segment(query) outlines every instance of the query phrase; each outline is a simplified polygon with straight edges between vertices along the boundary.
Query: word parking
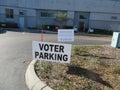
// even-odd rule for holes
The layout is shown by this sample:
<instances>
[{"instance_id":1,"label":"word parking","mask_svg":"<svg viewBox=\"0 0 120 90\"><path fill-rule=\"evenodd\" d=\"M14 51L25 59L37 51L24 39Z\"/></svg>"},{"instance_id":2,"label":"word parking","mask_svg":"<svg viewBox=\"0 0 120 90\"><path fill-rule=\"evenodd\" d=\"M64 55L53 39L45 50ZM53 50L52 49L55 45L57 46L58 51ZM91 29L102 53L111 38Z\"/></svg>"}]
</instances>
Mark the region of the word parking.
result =
<instances>
[{"instance_id":1,"label":"word parking","mask_svg":"<svg viewBox=\"0 0 120 90\"><path fill-rule=\"evenodd\" d=\"M69 44L63 44L55 43L41 42L34 41L33 44L33 58L37 60L49 61L54 62L71 63L70 62L71 49L71 45Z\"/></svg>"}]
</instances>

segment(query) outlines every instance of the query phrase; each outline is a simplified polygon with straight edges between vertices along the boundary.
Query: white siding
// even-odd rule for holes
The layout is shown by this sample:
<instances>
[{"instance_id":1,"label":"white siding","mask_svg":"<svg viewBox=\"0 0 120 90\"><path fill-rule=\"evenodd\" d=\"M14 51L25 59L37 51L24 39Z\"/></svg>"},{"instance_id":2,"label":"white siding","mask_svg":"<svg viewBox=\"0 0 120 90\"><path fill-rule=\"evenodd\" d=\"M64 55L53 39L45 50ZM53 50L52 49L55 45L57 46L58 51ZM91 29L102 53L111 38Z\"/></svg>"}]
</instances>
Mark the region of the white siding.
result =
<instances>
[{"instance_id":1,"label":"white siding","mask_svg":"<svg viewBox=\"0 0 120 90\"><path fill-rule=\"evenodd\" d=\"M117 30L119 29L120 21L120 0L0 0L0 13L3 14L0 18L0 20L5 20L4 16L3 16L5 13L5 9L6 7L13 8L14 10L14 14L18 16L15 17L17 18L12 20L18 21L19 15L19 10L23 9L24 10L26 11L26 17L25 15L26 25L29 26L35 26L39 24L39 23L48 24L58 24L51 18L44 18L44 19L39 17L39 12L36 16L36 11L43 10L49 10L47 11L56 10L63 10L67 11L69 16L73 19L73 21L71 20L70 22L70 20L65 24L70 25L78 25L80 20L79 19L79 11L82 15L82 11L84 13L88 13L88 14L85 14L88 16L88 20L84 23L88 24L88 21L90 25L88 26L95 28L104 29L108 29ZM89 12L90 14L90 18L89 18ZM89 21L90 20L90 23Z\"/></svg>"},{"instance_id":2,"label":"white siding","mask_svg":"<svg viewBox=\"0 0 120 90\"><path fill-rule=\"evenodd\" d=\"M116 13L120 13L120 1L108 0L0 0L0 4L3 5L9 5L19 7L31 8L36 9L46 9L59 10L57 9L61 10L64 10L79 11L96 12L105 12L114 13L112 12Z\"/></svg>"},{"instance_id":3,"label":"white siding","mask_svg":"<svg viewBox=\"0 0 120 90\"><path fill-rule=\"evenodd\" d=\"M36 16L36 10L27 9L26 12L28 17L29 16Z\"/></svg>"},{"instance_id":4,"label":"white siding","mask_svg":"<svg viewBox=\"0 0 120 90\"><path fill-rule=\"evenodd\" d=\"M105 20L110 21L120 21L120 14L117 14L113 13L115 14L109 13L91 13L90 15L90 19L93 20L100 20L107 21ZM112 19L112 17L116 17L116 19Z\"/></svg>"}]
</instances>

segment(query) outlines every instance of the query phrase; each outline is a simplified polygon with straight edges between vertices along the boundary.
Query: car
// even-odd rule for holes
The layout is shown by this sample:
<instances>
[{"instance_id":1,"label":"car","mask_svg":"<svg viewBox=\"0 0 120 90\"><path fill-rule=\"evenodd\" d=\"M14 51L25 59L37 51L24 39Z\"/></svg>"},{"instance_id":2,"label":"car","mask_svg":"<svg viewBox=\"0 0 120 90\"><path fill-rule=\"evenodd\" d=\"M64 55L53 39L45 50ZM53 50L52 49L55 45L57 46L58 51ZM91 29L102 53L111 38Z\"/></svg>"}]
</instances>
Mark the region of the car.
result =
<instances>
[{"instance_id":1,"label":"car","mask_svg":"<svg viewBox=\"0 0 120 90\"><path fill-rule=\"evenodd\" d=\"M74 32L78 32L78 30L77 26L74 26L73 30L74 28Z\"/></svg>"}]
</instances>

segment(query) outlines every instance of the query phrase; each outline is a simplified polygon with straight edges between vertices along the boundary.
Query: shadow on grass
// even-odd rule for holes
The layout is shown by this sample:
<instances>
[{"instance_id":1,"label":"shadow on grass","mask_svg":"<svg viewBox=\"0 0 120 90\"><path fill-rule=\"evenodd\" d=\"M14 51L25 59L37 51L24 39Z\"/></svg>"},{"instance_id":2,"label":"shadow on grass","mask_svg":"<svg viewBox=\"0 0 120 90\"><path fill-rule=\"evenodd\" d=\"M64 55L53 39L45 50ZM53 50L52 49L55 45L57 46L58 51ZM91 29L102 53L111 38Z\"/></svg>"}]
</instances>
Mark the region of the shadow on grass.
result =
<instances>
[{"instance_id":1,"label":"shadow on grass","mask_svg":"<svg viewBox=\"0 0 120 90\"><path fill-rule=\"evenodd\" d=\"M80 33L75 33L76 36L80 36L79 35L83 36L96 37L109 37L113 34L106 34L108 33L104 34L101 34L97 33L99 34L95 33L91 33L79 32Z\"/></svg>"},{"instance_id":2,"label":"shadow on grass","mask_svg":"<svg viewBox=\"0 0 120 90\"><path fill-rule=\"evenodd\" d=\"M105 56L101 56L89 54L83 54L82 56L88 57L92 57L102 59L116 59L114 58L107 57Z\"/></svg>"},{"instance_id":3,"label":"shadow on grass","mask_svg":"<svg viewBox=\"0 0 120 90\"><path fill-rule=\"evenodd\" d=\"M87 78L102 84L110 88L112 88L112 86L106 81L104 81L101 77L100 79L100 75L96 73L86 69L82 68L78 66L68 66L68 69L67 74L78 75L79 76L83 76Z\"/></svg>"},{"instance_id":4,"label":"shadow on grass","mask_svg":"<svg viewBox=\"0 0 120 90\"><path fill-rule=\"evenodd\" d=\"M116 58L112 58L104 56L100 56L91 54L85 51L81 51L81 54L80 52L75 54L78 55L88 57L92 57L102 59L114 59Z\"/></svg>"}]
</instances>

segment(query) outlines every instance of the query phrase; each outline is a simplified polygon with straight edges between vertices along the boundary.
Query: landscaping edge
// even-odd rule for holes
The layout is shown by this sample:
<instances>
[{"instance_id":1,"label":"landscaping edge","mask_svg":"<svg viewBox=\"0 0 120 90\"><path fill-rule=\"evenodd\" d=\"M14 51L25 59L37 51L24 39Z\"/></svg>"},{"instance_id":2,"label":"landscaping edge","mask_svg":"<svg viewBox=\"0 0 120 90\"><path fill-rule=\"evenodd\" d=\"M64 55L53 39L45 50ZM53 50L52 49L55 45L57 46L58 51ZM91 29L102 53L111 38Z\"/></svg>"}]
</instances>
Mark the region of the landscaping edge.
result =
<instances>
[{"instance_id":1,"label":"landscaping edge","mask_svg":"<svg viewBox=\"0 0 120 90\"><path fill-rule=\"evenodd\" d=\"M34 67L37 60L32 60L27 69L25 74L25 78L26 84L29 89L30 90L54 90L49 87L39 79L35 72L35 71Z\"/></svg>"}]
</instances>

